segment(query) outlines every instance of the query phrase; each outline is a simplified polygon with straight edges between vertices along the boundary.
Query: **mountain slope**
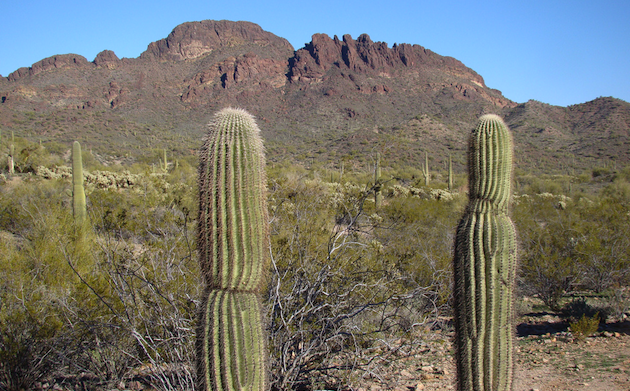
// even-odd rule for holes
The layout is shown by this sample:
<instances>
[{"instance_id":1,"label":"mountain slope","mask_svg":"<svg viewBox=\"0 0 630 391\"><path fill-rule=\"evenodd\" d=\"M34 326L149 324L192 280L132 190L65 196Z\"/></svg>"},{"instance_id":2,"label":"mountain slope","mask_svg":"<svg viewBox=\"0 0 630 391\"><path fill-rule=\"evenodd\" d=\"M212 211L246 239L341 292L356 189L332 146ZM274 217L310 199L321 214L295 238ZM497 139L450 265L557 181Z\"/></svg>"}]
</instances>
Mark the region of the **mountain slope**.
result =
<instances>
[{"instance_id":1,"label":"mountain slope","mask_svg":"<svg viewBox=\"0 0 630 391\"><path fill-rule=\"evenodd\" d=\"M630 125L630 104L613 98L604 98L567 108L547 105L534 101L518 104L502 96L501 92L487 87L482 77L456 59L442 56L418 45L402 44L391 47L382 42L373 42L366 33L354 39L348 35L331 38L324 34L315 34L305 47L295 51L287 41L248 22L203 21L180 24L166 38L149 44L147 50L135 59L119 59L114 52L105 49L91 62L77 54L57 55L11 73L7 78L0 78L0 127L32 140L55 141L67 144L76 139L101 154L130 160L150 158L156 149L167 148L177 155L189 154L199 146L206 122L216 110L229 105L245 108L258 117L271 161L289 159L304 161L318 160L335 166L342 160L365 167L376 150L381 150L388 164L418 165L424 151L429 151L434 165L443 164L451 153L458 169L463 170L467 134L479 115L488 112L500 113L513 128L521 165L525 169L565 169L569 166L577 169L605 164L612 159L624 164L630 160L627 150Z\"/></svg>"}]
</instances>

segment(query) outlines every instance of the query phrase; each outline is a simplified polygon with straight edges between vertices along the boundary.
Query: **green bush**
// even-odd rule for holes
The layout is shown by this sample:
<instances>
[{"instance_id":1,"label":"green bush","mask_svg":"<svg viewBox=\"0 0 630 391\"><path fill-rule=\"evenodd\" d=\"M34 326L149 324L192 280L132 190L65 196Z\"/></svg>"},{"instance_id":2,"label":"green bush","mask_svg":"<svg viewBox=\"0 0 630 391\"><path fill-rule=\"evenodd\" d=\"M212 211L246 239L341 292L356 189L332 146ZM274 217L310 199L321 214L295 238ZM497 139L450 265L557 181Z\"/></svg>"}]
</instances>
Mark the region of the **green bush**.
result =
<instances>
[{"instance_id":1,"label":"green bush","mask_svg":"<svg viewBox=\"0 0 630 391\"><path fill-rule=\"evenodd\" d=\"M596 314L590 317L585 314L578 320L570 323L570 328L573 335L577 340L582 340L598 331L600 321L599 314Z\"/></svg>"}]
</instances>

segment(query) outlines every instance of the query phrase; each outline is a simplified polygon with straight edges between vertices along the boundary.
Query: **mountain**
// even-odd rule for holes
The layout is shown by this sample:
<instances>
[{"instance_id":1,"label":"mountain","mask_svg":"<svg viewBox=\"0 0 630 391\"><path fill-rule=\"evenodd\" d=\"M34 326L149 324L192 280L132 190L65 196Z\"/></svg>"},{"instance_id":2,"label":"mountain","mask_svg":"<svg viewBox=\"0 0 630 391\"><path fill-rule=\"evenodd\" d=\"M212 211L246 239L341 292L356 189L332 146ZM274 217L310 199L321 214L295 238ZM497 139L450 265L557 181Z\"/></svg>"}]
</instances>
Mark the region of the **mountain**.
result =
<instances>
[{"instance_id":1,"label":"mountain","mask_svg":"<svg viewBox=\"0 0 630 391\"><path fill-rule=\"evenodd\" d=\"M458 170L464 170L467 135L480 114L492 112L502 115L514 131L519 166L526 170L558 171L589 168L615 161L626 165L629 160L630 103L612 98L599 98L593 101L568 107L551 106L535 101L517 104L486 85L482 76L452 57L441 56L420 45L373 42L366 33L358 37L315 34L305 47L295 50L287 41L249 22L207 21L180 24L164 39L151 43L138 58L120 58L111 50L103 50L92 62L77 54L55 55L0 79L0 127L28 139L68 144L76 139L106 160L151 160L158 149L166 148L176 155L191 154L200 146L206 123L215 111L229 105L245 108L257 117L265 139L270 160L319 161L335 166L342 160L358 166L366 166L377 149L381 151L386 162L401 165L418 165L424 151L428 151L433 164L442 165L452 154Z\"/></svg>"}]
</instances>

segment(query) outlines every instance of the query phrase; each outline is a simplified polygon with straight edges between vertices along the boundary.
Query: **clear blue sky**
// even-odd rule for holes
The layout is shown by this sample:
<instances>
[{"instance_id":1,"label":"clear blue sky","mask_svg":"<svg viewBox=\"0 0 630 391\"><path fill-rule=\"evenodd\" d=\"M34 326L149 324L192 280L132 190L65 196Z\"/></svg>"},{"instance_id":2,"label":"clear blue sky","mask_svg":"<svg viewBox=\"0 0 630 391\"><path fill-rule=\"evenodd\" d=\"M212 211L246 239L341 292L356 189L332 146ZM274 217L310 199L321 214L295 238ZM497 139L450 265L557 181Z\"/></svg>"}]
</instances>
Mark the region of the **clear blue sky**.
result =
<instances>
[{"instance_id":1,"label":"clear blue sky","mask_svg":"<svg viewBox=\"0 0 630 391\"><path fill-rule=\"evenodd\" d=\"M42 59L56 54L77 53L92 61L97 53L105 49L113 50L119 57L138 57L150 42L166 37L175 26L183 22L210 19L245 20L259 24L262 28L288 40L296 50L304 46L314 33L325 33L330 36L348 34L355 38L362 33L368 33L373 41L419 44L439 54L455 57L484 77L487 86L501 90L506 97L520 103L533 98L546 103L564 106L589 101L600 96L611 96L630 101L630 0L503 0L499 1L469 0L329 1L214 1L130 0L122 1L26 0L5 2L0 17L2 37L0 47L0 74L6 76L21 66L29 66Z\"/></svg>"}]
</instances>

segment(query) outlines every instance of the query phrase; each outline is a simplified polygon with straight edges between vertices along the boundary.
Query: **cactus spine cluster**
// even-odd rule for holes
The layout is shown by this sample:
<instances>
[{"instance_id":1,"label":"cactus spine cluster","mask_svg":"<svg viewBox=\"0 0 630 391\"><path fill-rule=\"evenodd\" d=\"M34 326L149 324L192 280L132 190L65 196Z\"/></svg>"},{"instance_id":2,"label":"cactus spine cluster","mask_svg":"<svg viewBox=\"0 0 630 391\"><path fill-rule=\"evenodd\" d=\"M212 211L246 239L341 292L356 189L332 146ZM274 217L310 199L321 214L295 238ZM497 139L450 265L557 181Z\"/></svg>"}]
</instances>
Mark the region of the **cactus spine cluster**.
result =
<instances>
[{"instance_id":1,"label":"cactus spine cluster","mask_svg":"<svg viewBox=\"0 0 630 391\"><path fill-rule=\"evenodd\" d=\"M81 148L80 143L74 140L72 152L72 178L73 188L72 192L73 202L73 215L76 222L81 223L85 221L86 215L86 200L84 188L84 181L82 161Z\"/></svg>"},{"instance_id":2,"label":"cactus spine cluster","mask_svg":"<svg viewBox=\"0 0 630 391\"><path fill-rule=\"evenodd\" d=\"M199 206L198 243L200 264L205 284L204 295L200 309L197 340L198 390L263 390L267 387L265 343L262 324L262 311L260 293L266 281L265 275L268 246L268 218L266 204L266 183L264 150L258 128L252 116L243 110L228 108L217 112L209 125L208 135L201 150L199 170Z\"/></svg>"},{"instance_id":3,"label":"cactus spine cluster","mask_svg":"<svg viewBox=\"0 0 630 391\"><path fill-rule=\"evenodd\" d=\"M511 200L513 145L510 131L501 118L495 115L483 115L470 137L468 155L469 189L469 203L457 229L454 258L454 295L456 362L459 391L470 391L511 390L513 374L513 297L516 263L516 232L508 213Z\"/></svg>"}]
</instances>

